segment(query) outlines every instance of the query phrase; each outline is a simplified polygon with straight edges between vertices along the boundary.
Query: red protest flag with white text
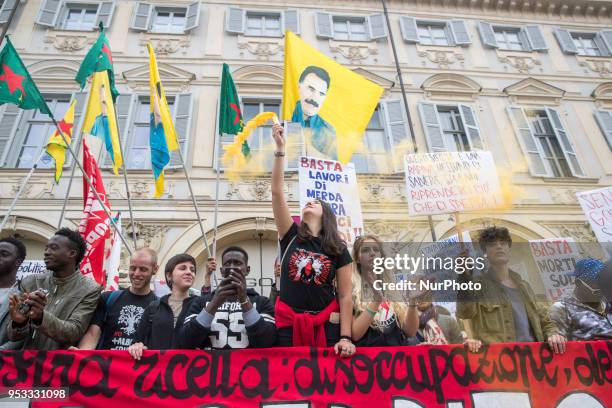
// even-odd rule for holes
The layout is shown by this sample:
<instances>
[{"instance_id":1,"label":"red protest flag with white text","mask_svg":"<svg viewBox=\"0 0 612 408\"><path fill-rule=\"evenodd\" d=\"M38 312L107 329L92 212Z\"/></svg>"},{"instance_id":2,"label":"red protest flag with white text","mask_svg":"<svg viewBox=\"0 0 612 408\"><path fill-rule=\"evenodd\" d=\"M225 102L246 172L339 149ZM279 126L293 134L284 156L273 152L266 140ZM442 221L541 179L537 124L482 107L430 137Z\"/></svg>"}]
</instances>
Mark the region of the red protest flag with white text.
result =
<instances>
[{"instance_id":1,"label":"red protest flag with white text","mask_svg":"<svg viewBox=\"0 0 612 408\"><path fill-rule=\"evenodd\" d=\"M104 259L106 243L110 235L110 220L105 211L97 200L93 191L88 184L84 176L84 217L79 226L79 232L86 242L87 248L85 255L80 265L81 273L92 278L101 285L106 285L106 277L104 269ZM110 212L110 206L97 162L91 154L85 141L83 138L83 166L84 170L104 204Z\"/></svg>"}]
</instances>

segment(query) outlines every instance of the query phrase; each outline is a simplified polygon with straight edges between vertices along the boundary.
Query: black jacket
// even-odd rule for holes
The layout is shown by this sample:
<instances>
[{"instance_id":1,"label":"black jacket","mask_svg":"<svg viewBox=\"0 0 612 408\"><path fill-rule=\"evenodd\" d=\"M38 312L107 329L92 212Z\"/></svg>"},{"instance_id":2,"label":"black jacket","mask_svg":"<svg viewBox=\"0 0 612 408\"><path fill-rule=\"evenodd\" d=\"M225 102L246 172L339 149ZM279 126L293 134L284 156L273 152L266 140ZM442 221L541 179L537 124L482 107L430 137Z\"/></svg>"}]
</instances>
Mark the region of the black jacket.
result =
<instances>
[{"instance_id":1,"label":"black jacket","mask_svg":"<svg viewBox=\"0 0 612 408\"><path fill-rule=\"evenodd\" d=\"M213 298L216 292L208 293L199 297L192 303L183 327L180 334L179 347L184 349L207 348L224 349L259 348L272 347L276 341L276 330L274 318L274 307L267 297L261 296L254 290L250 288L246 290L249 299L259 315L259 319L249 326L245 325L242 309L238 300L227 301L219 307L209 328L204 327L196 318Z\"/></svg>"},{"instance_id":2,"label":"black jacket","mask_svg":"<svg viewBox=\"0 0 612 408\"><path fill-rule=\"evenodd\" d=\"M199 297L195 296L191 296L183 300L183 306L175 327L173 313L168 301L170 294L167 294L160 299L153 301L145 310L138 326L136 334L134 339L134 343L141 342L150 349L155 350L178 349L178 338L186 317L191 305Z\"/></svg>"}]
</instances>

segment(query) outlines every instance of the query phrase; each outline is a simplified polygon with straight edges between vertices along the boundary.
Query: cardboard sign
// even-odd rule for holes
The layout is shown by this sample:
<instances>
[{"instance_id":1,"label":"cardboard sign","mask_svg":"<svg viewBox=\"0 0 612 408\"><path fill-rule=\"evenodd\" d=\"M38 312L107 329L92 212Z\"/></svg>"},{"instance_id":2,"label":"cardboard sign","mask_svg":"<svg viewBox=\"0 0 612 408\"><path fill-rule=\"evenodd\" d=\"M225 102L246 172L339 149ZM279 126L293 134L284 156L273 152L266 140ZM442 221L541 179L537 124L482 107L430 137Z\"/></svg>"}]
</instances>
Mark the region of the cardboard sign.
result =
<instances>
[{"instance_id":1,"label":"cardboard sign","mask_svg":"<svg viewBox=\"0 0 612 408\"><path fill-rule=\"evenodd\" d=\"M471 152L447 152L420 154L409 154L404 157L406 189L407 198L409 205L409 214L413 216L441 214L498 208L504 204L496 169L491 152L483 151Z\"/></svg>"},{"instance_id":2,"label":"cardboard sign","mask_svg":"<svg viewBox=\"0 0 612 408\"><path fill-rule=\"evenodd\" d=\"M606 187L600 189L577 193L576 196L586 216L597 239L601 243L612 243L612 187Z\"/></svg>"},{"instance_id":3,"label":"cardboard sign","mask_svg":"<svg viewBox=\"0 0 612 408\"><path fill-rule=\"evenodd\" d=\"M44 261L40 260L25 260L18 269L17 274L17 279L19 280L29 275L38 274L43 273L47 271Z\"/></svg>"},{"instance_id":4,"label":"cardboard sign","mask_svg":"<svg viewBox=\"0 0 612 408\"><path fill-rule=\"evenodd\" d=\"M566 295L572 292L574 288L574 279L573 274L576 262L580 259L579 251L573 238L568 237L564 238L554 238L529 241L530 248L535 262L538 267L546 292L547 297L553 302Z\"/></svg>"},{"instance_id":5,"label":"cardboard sign","mask_svg":"<svg viewBox=\"0 0 612 408\"><path fill-rule=\"evenodd\" d=\"M338 229L342 239L346 241L349 245L353 243L356 237L362 234L363 228L363 222L356 175L354 165L350 163L345 165L337 161L306 157L299 157L299 186L300 208L304 208L307 202L316 199L329 203L337 218Z\"/></svg>"}]
</instances>

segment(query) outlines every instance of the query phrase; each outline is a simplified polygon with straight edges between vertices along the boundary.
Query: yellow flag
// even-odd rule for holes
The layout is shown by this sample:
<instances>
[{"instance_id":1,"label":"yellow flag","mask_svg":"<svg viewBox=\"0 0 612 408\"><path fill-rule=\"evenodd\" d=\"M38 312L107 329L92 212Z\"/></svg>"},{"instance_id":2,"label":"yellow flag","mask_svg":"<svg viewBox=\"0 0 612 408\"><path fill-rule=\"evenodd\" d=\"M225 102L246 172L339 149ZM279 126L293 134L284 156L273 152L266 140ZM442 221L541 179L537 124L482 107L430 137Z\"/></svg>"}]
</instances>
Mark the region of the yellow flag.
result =
<instances>
[{"instance_id":1,"label":"yellow flag","mask_svg":"<svg viewBox=\"0 0 612 408\"><path fill-rule=\"evenodd\" d=\"M150 70L150 107L151 111L155 116L155 125L161 121L164 131L167 146L169 151L176 151L179 147L175 128L172 120L172 116L167 102L159 74L154 51L150 43L148 43L147 46L149 54Z\"/></svg>"},{"instance_id":2,"label":"yellow flag","mask_svg":"<svg viewBox=\"0 0 612 408\"><path fill-rule=\"evenodd\" d=\"M83 128L84 132L93 135L100 137L104 142L106 149L112 160L114 174L118 174L118 170L122 165L122 159L118 127L116 121L115 110L107 71L103 71L94 73L89 97L86 110Z\"/></svg>"},{"instance_id":3,"label":"yellow flag","mask_svg":"<svg viewBox=\"0 0 612 408\"><path fill-rule=\"evenodd\" d=\"M55 160L55 180L57 184L61 176L63 167L65 162L65 158L67 146L63 139L57 130L56 130L49 140L46 147L46 152ZM74 115L76 100L73 100L70 105L63 119L59 121L58 125L66 139L70 144L72 136L74 121Z\"/></svg>"},{"instance_id":4,"label":"yellow flag","mask_svg":"<svg viewBox=\"0 0 612 408\"><path fill-rule=\"evenodd\" d=\"M290 31L285 34L285 50L282 119L300 123L310 136L310 145L324 155L342 162L347 163L360 143L365 130L383 92L381 87L329 58L309 45Z\"/></svg>"}]
</instances>

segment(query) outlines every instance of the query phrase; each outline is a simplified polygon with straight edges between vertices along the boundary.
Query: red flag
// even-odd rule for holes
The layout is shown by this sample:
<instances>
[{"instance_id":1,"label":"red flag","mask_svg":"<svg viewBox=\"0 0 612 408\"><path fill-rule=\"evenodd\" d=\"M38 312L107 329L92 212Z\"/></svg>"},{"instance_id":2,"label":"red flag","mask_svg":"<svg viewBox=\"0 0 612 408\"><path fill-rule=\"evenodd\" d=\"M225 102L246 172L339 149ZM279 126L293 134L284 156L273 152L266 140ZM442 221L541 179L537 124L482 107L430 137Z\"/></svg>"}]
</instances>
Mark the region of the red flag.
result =
<instances>
[{"instance_id":1,"label":"red flag","mask_svg":"<svg viewBox=\"0 0 612 408\"><path fill-rule=\"evenodd\" d=\"M80 265L81 273L92 278L101 285L105 285L106 281L104 270L104 262L105 248L107 240L110 236L110 220L93 193L84 178L84 217L79 226L79 231L86 242L87 248L85 255ZM103 183L99 167L94 158L91 154L85 141L83 138L83 166L85 173L90 179L95 189L106 207L110 212L110 206Z\"/></svg>"}]
</instances>

